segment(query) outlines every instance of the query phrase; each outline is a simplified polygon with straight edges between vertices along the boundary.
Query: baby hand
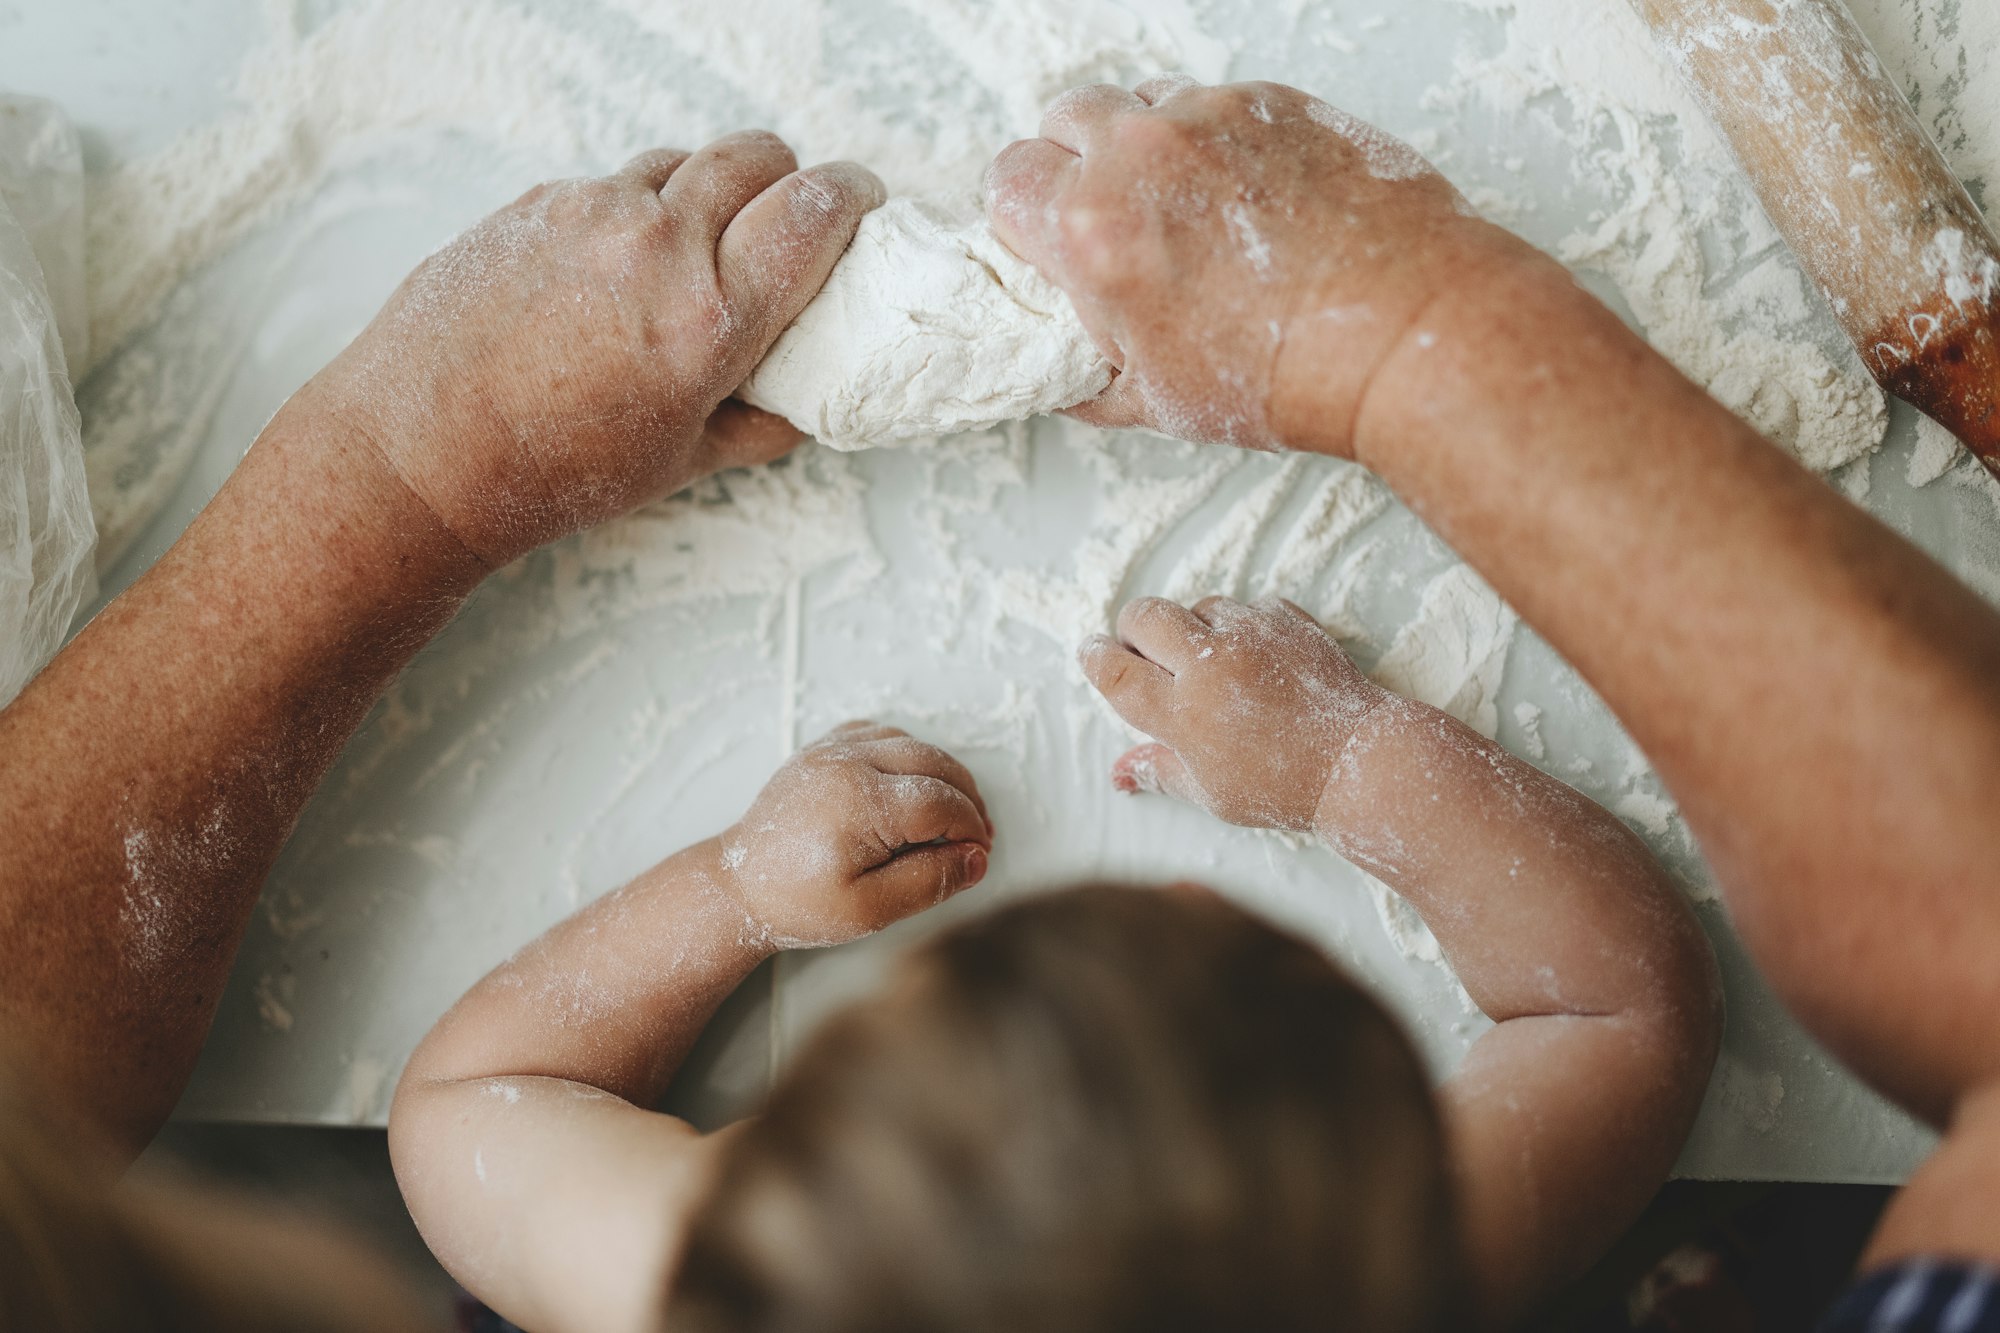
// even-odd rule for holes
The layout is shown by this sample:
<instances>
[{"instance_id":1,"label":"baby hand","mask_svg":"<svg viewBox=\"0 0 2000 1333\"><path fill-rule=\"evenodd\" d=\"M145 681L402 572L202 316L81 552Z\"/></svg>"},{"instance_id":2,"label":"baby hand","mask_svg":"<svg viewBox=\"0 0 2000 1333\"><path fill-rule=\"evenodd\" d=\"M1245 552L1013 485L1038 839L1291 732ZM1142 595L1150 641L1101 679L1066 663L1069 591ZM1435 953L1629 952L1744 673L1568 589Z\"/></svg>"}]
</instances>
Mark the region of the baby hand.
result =
<instances>
[{"instance_id":1,"label":"baby hand","mask_svg":"<svg viewBox=\"0 0 2000 1333\"><path fill-rule=\"evenodd\" d=\"M1338 754L1360 721L1389 694L1365 679L1315 620L1290 602L1272 600L1250 605L1212 596L1189 609L1155 597L1129 602L1118 618L1119 637L1093 636L1079 651L1084 674L1127 722L1160 740L1128 751L1114 766L1113 781L1123 791L1160 791L1194 803L1232 824L1310 831Z\"/></svg>"},{"instance_id":2,"label":"baby hand","mask_svg":"<svg viewBox=\"0 0 2000 1333\"><path fill-rule=\"evenodd\" d=\"M984 878L993 832L975 782L968 771L948 754L895 728L859 720L845 724L799 752L778 771L742 820L720 837L720 870L761 937L778 947L819 947L859 938L943 901Z\"/></svg>"}]
</instances>

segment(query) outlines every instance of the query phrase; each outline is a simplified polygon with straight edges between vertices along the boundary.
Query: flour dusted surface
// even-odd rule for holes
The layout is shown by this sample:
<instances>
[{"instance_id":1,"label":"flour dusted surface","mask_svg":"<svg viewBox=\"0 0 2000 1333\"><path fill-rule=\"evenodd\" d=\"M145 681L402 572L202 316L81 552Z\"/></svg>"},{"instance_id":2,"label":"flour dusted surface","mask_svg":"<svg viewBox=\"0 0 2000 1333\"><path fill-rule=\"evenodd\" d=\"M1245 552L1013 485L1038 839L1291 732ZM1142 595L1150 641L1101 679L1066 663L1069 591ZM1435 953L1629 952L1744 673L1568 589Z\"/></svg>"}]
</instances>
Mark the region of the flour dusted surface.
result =
<instances>
[{"instance_id":1,"label":"flour dusted surface","mask_svg":"<svg viewBox=\"0 0 2000 1333\"><path fill-rule=\"evenodd\" d=\"M1366 886L1326 854L1216 827L1159 802L1113 799L1103 768L1125 741L1071 664L1074 643L1129 597L1172 590L1287 595L1327 619L1366 669L1444 702L1627 817L1700 901L1713 894L1670 800L1583 684L1372 477L1327 459L1245 456L1047 418L914 450L805 451L775 469L733 475L504 571L386 699L305 819L277 874L191 1103L214 1114L349 1114L369 1100L317 1063L325 1048L393 1065L460 988L570 906L738 815L787 742L855 714L881 714L963 753L996 805L1004 844L981 900L1085 873L1200 878L1275 912L1378 985L1446 1068L1471 1019L1417 931L1377 925ZM1884 421L1809 289L1730 180L1734 168L1621 6L1586 0L1335 0L1231 8L1203 0L751 0L705 8L659 0L332 0L257 10L267 28L228 76L224 102L130 134L108 109L91 239L94 376L84 406L92 477L128 532L164 502L161 533L194 509L280 399L358 327L411 262L536 177L609 171L635 151L765 124L811 161L857 159L906 197L969 181L1066 86L1167 70L1291 81L1417 144L1492 215L1567 259L1688 369L1851 492L1865 485ZM1696 1173L1893 1172L1898 1131L1740 987L1723 1077L1782 1077L1788 1094L1767 1131L1719 1105L1690 1151ZM1850 0L1966 175L1994 161L1994 7L1948 0ZM863 950L783 964L783 1014L753 1009L751 1025L791 1033L826 1003L818 977ZM1930 440L1908 474L1949 479L1917 498L1986 503L1959 450ZM404 257L369 272L365 247L337 245L356 224L405 239ZM304 281L303 265L356 296L329 319ZM1898 457L1875 467L1873 504L1908 497ZM327 331L313 358L271 360L295 329ZM292 1027L267 1026L254 982L266 976ZM188 69L134 52L136 85ZM760 1088L733 1055L711 1082ZM22 6L30 28L59 6Z\"/></svg>"},{"instance_id":2,"label":"flour dusted surface","mask_svg":"<svg viewBox=\"0 0 2000 1333\"><path fill-rule=\"evenodd\" d=\"M977 198L927 200L895 198L867 215L821 291L777 342L738 392L746 402L777 414L835 449L849 450L979 429L1068 407L1098 394L1110 380L1110 366L1092 344L1065 293L1004 247L985 220Z\"/></svg>"}]
</instances>

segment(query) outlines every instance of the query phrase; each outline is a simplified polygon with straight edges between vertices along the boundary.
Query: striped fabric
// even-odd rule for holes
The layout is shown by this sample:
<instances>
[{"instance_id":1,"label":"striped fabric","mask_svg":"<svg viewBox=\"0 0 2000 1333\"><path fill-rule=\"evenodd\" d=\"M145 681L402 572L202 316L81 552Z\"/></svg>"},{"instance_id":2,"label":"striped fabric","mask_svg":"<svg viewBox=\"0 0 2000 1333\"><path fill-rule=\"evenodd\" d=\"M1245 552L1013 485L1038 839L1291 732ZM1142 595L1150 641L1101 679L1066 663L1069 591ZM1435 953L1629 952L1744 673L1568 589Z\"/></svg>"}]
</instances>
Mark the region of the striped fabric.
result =
<instances>
[{"instance_id":1,"label":"striped fabric","mask_svg":"<svg viewBox=\"0 0 2000 1333\"><path fill-rule=\"evenodd\" d=\"M1943 1262L1913 1261L1869 1275L1844 1295L1820 1326L1820 1333L2000 1333L2000 1269Z\"/></svg>"}]
</instances>

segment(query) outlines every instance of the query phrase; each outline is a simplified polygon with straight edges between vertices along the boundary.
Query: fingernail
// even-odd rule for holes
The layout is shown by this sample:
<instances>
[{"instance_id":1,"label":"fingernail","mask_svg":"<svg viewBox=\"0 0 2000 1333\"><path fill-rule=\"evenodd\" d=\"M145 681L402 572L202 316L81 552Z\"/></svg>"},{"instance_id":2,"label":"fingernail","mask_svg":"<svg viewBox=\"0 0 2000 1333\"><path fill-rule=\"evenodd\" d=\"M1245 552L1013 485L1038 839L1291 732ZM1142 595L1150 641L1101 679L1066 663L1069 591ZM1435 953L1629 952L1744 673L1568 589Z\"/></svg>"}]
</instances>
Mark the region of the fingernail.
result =
<instances>
[{"instance_id":1,"label":"fingernail","mask_svg":"<svg viewBox=\"0 0 2000 1333\"><path fill-rule=\"evenodd\" d=\"M1159 791L1159 787L1156 764L1143 748L1138 751L1121 758L1114 769L1114 785L1119 790L1128 794Z\"/></svg>"},{"instance_id":2,"label":"fingernail","mask_svg":"<svg viewBox=\"0 0 2000 1333\"><path fill-rule=\"evenodd\" d=\"M849 161L840 161L826 164L826 170L837 171L860 196L870 201L870 208L879 206L888 199L887 187L874 172L860 163Z\"/></svg>"},{"instance_id":3,"label":"fingernail","mask_svg":"<svg viewBox=\"0 0 2000 1333\"><path fill-rule=\"evenodd\" d=\"M988 854L984 848L972 847L966 855L966 881L968 886L980 882L987 872L989 860Z\"/></svg>"}]
</instances>

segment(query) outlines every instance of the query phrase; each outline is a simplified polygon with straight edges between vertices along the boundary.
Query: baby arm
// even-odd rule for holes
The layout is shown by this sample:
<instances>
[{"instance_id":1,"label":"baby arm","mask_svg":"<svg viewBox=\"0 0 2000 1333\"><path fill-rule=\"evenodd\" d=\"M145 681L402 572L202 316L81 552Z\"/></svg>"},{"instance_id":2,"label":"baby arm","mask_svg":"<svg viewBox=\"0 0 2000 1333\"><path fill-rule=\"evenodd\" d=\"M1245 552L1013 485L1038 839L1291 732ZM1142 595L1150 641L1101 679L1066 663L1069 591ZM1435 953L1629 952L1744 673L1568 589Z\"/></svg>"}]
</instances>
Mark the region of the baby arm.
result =
<instances>
[{"instance_id":1,"label":"baby arm","mask_svg":"<svg viewBox=\"0 0 2000 1333\"><path fill-rule=\"evenodd\" d=\"M789 425L727 398L823 282L882 186L851 163L805 168L770 134L742 133L695 152L649 151L612 176L541 185L425 260L355 342L283 406L175 546L97 615L0 717L0 1029L82 1132L100 1135L126 1160L139 1154L172 1109L194 1067L262 883L313 790L387 685L487 574L540 545L728 468L771 461L798 440Z\"/></svg>"},{"instance_id":2,"label":"baby arm","mask_svg":"<svg viewBox=\"0 0 2000 1333\"><path fill-rule=\"evenodd\" d=\"M720 836L689 848L558 925L484 978L444 1016L414 1054L398 1088L389 1131L396 1172L414 1219L442 1263L466 1287L502 1314L541 1333L655 1328L688 1213L701 1197L717 1139L652 1109L717 1006L759 963L781 949L830 945L865 935L944 900L984 876L992 835L971 775L951 757L892 728L852 722L796 755L773 779L741 822Z\"/></svg>"},{"instance_id":3,"label":"baby arm","mask_svg":"<svg viewBox=\"0 0 2000 1333\"><path fill-rule=\"evenodd\" d=\"M1113 778L1123 789L1165 791L1237 824L1312 832L1402 895L1423 915L1475 1002L1494 1022L1442 1093L1474 1298L1487 1323L1503 1326L1596 1258L1637 1214L1666 1176L1696 1115L1719 1043L1720 995L1713 959L1691 912L1635 837L1604 810L1435 709L1401 698L1366 681L1313 619L1287 602L1248 606L1214 597L1190 610L1152 598L1130 604L1119 619L1120 640L1099 636L1083 646L1084 671L1124 718L1158 740L1120 758Z\"/></svg>"},{"instance_id":4,"label":"baby arm","mask_svg":"<svg viewBox=\"0 0 2000 1333\"><path fill-rule=\"evenodd\" d=\"M1078 414L1106 424L1145 424L1183 437L1331 452L1369 465L1544 635L1612 707L1673 790L1727 899L1735 930L1774 989L1809 1031L1876 1088L1948 1133L1945 1144L1899 1197L1865 1263L1930 1253L2000 1263L2000 897L1992 869L2000 857L2000 615L1927 555L1816 479L1687 379L1546 257L1478 218L1445 180L1403 145L1298 91L1264 83L1207 88L1165 77L1134 89L1079 88L1052 104L1039 137L1005 149L989 173L989 212L1003 240L1063 286L1119 376Z\"/></svg>"}]
</instances>

